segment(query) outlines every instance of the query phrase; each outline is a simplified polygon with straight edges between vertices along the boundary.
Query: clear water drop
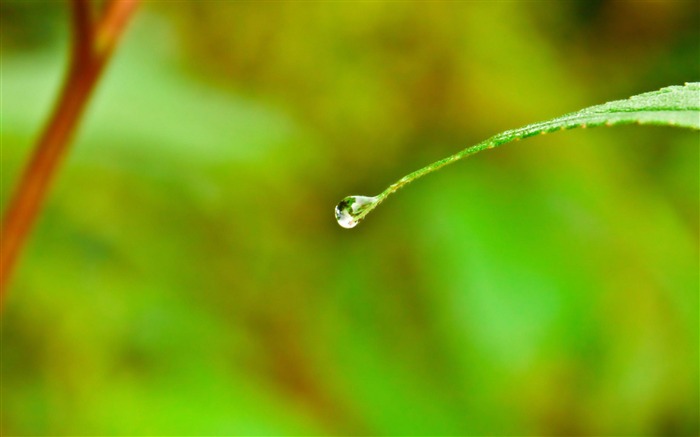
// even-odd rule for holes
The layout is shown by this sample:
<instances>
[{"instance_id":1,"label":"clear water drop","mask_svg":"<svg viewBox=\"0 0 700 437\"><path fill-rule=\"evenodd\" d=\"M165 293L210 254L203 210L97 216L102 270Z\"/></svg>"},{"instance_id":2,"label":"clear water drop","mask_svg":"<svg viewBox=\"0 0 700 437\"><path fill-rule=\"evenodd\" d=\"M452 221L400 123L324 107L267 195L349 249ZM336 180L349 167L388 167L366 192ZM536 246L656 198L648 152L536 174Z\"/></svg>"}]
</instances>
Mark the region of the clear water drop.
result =
<instances>
[{"instance_id":1,"label":"clear water drop","mask_svg":"<svg viewBox=\"0 0 700 437\"><path fill-rule=\"evenodd\" d=\"M364 216L363 212L365 211L377 202L377 197L355 196L348 196L341 201L335 208L335 214L338 224L347 229L355 227Z\"/></svg>"}]
</instances>

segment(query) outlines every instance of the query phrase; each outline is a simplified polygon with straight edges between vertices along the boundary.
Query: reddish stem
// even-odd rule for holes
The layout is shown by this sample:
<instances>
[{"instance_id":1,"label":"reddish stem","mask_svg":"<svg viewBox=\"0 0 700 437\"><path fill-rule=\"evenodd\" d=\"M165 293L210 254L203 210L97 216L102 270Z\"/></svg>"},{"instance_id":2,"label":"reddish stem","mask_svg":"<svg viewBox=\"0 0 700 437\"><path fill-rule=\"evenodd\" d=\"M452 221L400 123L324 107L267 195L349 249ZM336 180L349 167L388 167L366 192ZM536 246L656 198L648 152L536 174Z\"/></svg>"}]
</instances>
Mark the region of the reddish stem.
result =
<instances>
[{"instance_id":1,"label":"reddish stem","mask_svg":"<svg viewBox=\"0 0 700 437\"><path fill-rule=\"evenodd\" d=\"M34 148L34 153L29 162L6 210L2 225L2 237L0 241L0 304L4 301L10 276L23 246L40 210L57 169L65 153L88 100L113 49L116 45L128 20L138 4L138 0L111 0L102 19L94 30L90 21L89 6L85 0L73 0L74 36L73 50L71 64L62 91L50 118Z\"/></svg>"}]
</instances>

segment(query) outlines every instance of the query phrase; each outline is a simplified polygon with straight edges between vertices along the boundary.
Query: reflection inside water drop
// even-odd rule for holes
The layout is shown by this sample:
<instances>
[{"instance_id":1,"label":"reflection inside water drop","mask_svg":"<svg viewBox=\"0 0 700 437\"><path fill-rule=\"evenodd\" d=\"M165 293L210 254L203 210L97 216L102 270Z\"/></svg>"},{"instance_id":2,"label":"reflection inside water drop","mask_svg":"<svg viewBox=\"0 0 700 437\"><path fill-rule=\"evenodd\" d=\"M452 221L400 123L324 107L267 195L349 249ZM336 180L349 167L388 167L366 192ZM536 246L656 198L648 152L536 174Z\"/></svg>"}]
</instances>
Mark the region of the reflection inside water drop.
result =
<instances>
[{"instance_id":1,"label":"reflection inside water drop","mask_svg":"<svg viewBox=\"0 0 700 437\"><path fill-rule=\"evenodd\" d=\"M335 208L335 215L339 225L345 228L352 228L356 226L363 217L363 212L377 201L377 197L355 196L348 196L341 201Z\"/></svg>"}]
</instances>

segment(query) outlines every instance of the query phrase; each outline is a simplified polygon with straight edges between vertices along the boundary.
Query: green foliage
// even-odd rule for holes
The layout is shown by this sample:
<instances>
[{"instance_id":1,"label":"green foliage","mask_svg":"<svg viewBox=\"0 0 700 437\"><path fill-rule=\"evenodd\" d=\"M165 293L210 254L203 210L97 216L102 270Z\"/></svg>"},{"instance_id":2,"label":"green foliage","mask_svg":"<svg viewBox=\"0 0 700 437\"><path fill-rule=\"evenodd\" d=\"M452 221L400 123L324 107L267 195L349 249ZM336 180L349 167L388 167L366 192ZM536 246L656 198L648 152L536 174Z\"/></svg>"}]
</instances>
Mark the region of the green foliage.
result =
<instances>
[{"instance_id":1,"label":"green foliage","mask_svg":"<svg viewBox=\"0 0 700 437\"><path fill-rule=\"evenodd\" d=\"M699 279L699 139L685 130L625 126L532 137L528 146L500 148L424 180L355 232L342 232L329 217L329 206L345 194L384 186L388 174L403 175L503 130L593 104L700 77L697 2L166 2L146 1L94 97L17 272L2 318L1 435L364 435L638 435L653 436L698 435ZM2 203L18 176L61 83L69 34L64 13L52 20L62 35L42 39L42 50L8 49L1 54ZM54 2L0 1L28 6L38 15Z\"/></svg>"},{"instance_id":2,"label":"green foliage","mask_svg":"<svg viewBox=\"0 0 700 437\"><path fill-rule=\"evenodd\" d=\"M637 95L624 100L618 100L590 107L546 121L535 123L516 129L505 131L477 144L411 173L390 186L376 197L350 196L342 200L336 208L336 217L341 226L348 228L356 225L389 196L407 184L452 163L486 149L490 149L510 142L541 134L576 128L594 127L604 125L609 126L634 123L691 128L696 130L700 129L700 83L686 83L685 86L670 86L657 91ZM366 199L360 208L356 208L356 199Z\"/></svg>"}]
</instances>

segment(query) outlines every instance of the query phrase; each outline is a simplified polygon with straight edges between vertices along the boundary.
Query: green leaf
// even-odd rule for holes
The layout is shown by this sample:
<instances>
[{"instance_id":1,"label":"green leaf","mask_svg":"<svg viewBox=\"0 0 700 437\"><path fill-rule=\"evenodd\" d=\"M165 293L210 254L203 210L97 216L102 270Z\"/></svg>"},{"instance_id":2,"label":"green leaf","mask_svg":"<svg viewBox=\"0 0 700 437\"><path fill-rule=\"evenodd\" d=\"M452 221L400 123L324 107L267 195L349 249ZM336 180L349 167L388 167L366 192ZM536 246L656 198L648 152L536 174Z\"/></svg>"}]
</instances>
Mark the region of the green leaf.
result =
<instances>
[{"instance_id":1,"label":"green leaf","mask_svg":"<svg viewBox=\"0 0 700 437\"><path fill-rule=\"evenodd\" d=\"M347 228L355 227L370 212L388 197L407 184L440 168L486 149L493 148L517 140L540 134L581 127L610 126L624 124L647 124L688 128L696 130L700 130L700 83L687 83L683 86L670 86L657 91L637 95L624 100L618 100L587 108L553 119L502 132L484 141L409 174L393 184L376 197L350 196L342 200L335 208L336 217L340 225Z\"/></svg>"}]
</instances>

